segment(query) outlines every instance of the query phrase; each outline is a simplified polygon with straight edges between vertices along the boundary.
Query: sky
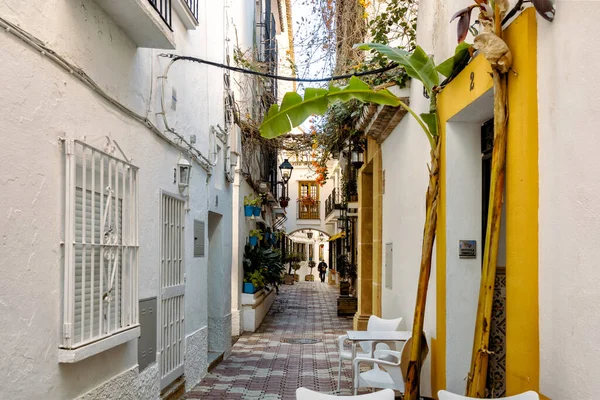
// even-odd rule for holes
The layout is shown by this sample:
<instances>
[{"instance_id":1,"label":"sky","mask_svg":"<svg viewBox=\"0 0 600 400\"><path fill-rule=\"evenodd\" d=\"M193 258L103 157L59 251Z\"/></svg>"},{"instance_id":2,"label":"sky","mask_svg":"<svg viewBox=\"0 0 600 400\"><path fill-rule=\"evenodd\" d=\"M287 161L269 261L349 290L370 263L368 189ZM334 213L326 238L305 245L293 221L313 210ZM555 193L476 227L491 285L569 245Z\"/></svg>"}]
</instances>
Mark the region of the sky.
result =
<instances>
[{"instance_id":1,"label":"sky","mask_svg":"<svg viewBox=\"0 0 600 400\"><path fill-rule=\"evenodd\" d=\"M322 44L322 40L325 30L322 21L321 12L313 13L313 3L321 3L323 0L292 0L292 9L294 36L295 58L298 69L298 76L302 78L318 78L331 76L332 72L331 63L327 63L325 58L330 57L330 53L323 49ZM325 83L299 83L298 87L298 91L301 95L305 87L322 87L328 85ZM306 63L307 55L310 61ZM315 31L320 33L315 35ZM311 45L311 39L314 41Z\"/></svg>"}]
</instances>

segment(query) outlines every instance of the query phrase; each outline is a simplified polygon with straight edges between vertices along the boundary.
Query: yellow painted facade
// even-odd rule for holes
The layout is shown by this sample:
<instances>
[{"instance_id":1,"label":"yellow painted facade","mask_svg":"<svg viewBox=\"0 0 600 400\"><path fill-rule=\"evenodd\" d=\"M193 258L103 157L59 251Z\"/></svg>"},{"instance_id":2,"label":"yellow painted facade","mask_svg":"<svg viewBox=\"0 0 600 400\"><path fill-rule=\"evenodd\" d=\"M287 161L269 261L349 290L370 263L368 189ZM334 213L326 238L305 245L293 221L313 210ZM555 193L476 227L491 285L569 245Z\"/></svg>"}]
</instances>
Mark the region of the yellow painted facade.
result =
<instances>
[{"instance_id":1,"label":"yellow painted facade","mask_svg":"<svg viewBox=\"0 0 600 400\"><path fill-rule=\"evenodd\" d=\"M358 309L354 319L354 329L365 330L370 315L381 316L382 258L382 221L383 179L381 145L369 137L365 157L365 163L359 173L358 190L359 194L358 243L358 276L357 285Z\"/></svg>"},{"instance_id":2,"label":"yellow painted facade","mask_svg":"<svg viewBox=\"0 0 600 400\"><path fill-rule=\"evenodd\" d=\"M512 395L528 390L539 390L538 224L538 158L537 73L536 54L537 50L536 19L534 8L528 8L505 30L505 39L512 52L514 73L509 74L508 94L509 100L509 113L505 196L506 210L507 305L506 380L507 395ZM436 325L437 339L432 341L432 385L435 393L446 386L446 347L450 345L446 343L446 214L452 210L446 210L446 151L445 140L447 121L492 88L491 67L483 57L479 56L469 64L461 74L446 87L438 97L438 107L441 129L441 159L439 212L436 251L437 255L436 274L437 295L436 312Z\"/></svg>"},{"instance_id":3,"label":"yellow painted facade","mask_svg":"<svg viewBox=\"0 0 600 400\"><path fill-rule=\"evenodd\" d=\"M432 340L432 383L433 393L446 388L446 248L446 140L446 124L448 120L492 88L491 66L482 56L478 56L439 94L437 103L440 122L440 137L441 141L440 156L440 188L438 216L438 225L436 235L436 285L437 289L436 298L436 339Z\"/></svg>"}]
</instances>

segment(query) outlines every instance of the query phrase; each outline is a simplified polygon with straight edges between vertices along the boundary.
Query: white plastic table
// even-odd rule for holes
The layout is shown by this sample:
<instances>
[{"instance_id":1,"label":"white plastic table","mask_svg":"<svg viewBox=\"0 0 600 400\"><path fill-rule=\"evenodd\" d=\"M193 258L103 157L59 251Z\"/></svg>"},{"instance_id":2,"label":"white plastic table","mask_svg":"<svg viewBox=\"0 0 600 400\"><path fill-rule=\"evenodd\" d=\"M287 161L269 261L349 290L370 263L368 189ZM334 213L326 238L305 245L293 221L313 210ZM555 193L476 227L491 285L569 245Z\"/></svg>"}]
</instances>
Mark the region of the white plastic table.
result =
<instances>
[{"instance_id":1,"label":"white plastic table","mask_svg":"<svg viewBox=\"0 0 600 400\"><path fill-rule=\"evenodd\" d=\"M355 377L354 364L353 360L356 358L356 346L358 342L365 341L370 341L375 342L374 347L379 342L401 341L405 342L412 337L412 331L347 331L348 340L352 342L352 386L353 388L355 383L354 381Z\"/></svg>"}]
</instances>

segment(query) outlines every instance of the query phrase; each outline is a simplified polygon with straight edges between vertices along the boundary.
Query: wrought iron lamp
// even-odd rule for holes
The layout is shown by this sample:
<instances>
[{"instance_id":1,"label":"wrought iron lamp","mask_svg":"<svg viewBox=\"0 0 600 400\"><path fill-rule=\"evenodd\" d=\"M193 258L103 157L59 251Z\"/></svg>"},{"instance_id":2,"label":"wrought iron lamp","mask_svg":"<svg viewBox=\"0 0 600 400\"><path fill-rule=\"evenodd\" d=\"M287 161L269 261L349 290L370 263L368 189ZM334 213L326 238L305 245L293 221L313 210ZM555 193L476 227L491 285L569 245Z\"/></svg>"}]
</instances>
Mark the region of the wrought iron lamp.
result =
<instances>
[{"instance_id":1,"label":"wrought iron lamp","mask_svg":"<svg viewBox=\"0 0 600 400\"><path fill-rule=\"evenodd\" d=\"M351 145L351 149L350 160L355 169L360 169L364 163L364 150L362 145L359 139L355 139Z\"/></svg>"},{"instance_id":2,"label":"wrought iron lamp","mask_svg":"<svg viewBox=\"0 0 600 400\"><path fill-rule=\"evenodd\" d=\"M284 159L283 163L279 166L283 183L284 183L286 186L292 175L293 167L291 164L288 160L289 159Z\"/></svg>"},{"instance_id":3,"label":"wrought iron lamp","mask_svg":"<svg viewBox=\"0 0 600 400\"><path fill-rule=\"evenodd\" d=\"M287 184L290 179L292 174L293 168L292 164L287 160L289 159L285 159L279 167L281 173L282 181L277 183L282 185L282 194L279 200L280 202L280 206L284 208L288 206L289 202L289 198L286 193L287 191Z\"/></svg>"}]
</instances>

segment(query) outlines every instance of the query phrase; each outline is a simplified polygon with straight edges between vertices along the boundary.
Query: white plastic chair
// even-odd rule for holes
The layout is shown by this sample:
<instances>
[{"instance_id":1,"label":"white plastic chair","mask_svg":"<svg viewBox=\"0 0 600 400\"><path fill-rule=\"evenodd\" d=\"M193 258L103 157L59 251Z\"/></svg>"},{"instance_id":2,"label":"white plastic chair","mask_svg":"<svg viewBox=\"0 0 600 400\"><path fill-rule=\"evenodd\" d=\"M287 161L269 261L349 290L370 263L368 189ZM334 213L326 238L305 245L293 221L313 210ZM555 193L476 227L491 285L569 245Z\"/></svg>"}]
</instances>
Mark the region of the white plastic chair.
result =
<instances>
[{"instance_id":1,"label":"white plastic chair","mask_svg":"<svg viewBox=\"0 0 600 400\"><path fill-rule=\"evenodd\" d=\"M296 391L296 400L356 400L394 400L394 394L393 390L386 389L378 392L372 393L356 396L339 396L331 395L320 393L304 388L298 388Z\"/></svg>"},{"instance_id":2,"label":"white plastic chair","mask_svg":"<svg viewBox=\"0 0 600 400\"><path fill-rule=\"evenodd\" d=\"M383 319L373 315L369 319L367 326L367 331L396 331L401 323L402 318L392 319ZM344 349L344 342L348 339L348 335L342 335L338 337L339 360L338 373L338 380L337 391L340 391L342 364L343 360L352 361L352 352ZM358 343L362 350L362 352L355 354L359 357L373 358L373 342L369 341L363 341ZM381 344L378 348L389 348L386 344Z\"/></svg>"},{"instance_id":3,"label":"white plastic chair","mask_svg":"<svg viewBox=\"0 0 600 400\"><path fill-rule=\"evenodd\" d=\"M393 389L404 393L405 387L404 385L406 370L408 366L409 355L412 341L412 337L404 345L401 352L381 349L374 350L374 358L361 357L357 357L353 360L355 373L353 393L356 394L359 387L386 389ZM428 341L427 336L422 339L425 346L421 356L424 363L428 352ZM360 364L365 364L372 365L372 369L364 372L360 372Z\"/></svg>"},{"instance_id":4,"label":"white plastic chair","mask_svg":"<svg viewBox=\"0 0 600 400\"><path fill-rule=\"evenodd\" d=\"M500 398L497 399L514 400L540 400L539 396L536 392L532 391L527 391L527 392L520 394L512 396ZM454 394L444 390L440 390L438 393L439 400L475 400L475 398L462 396L463 395Z\"/></svg>"}]
</instances>

